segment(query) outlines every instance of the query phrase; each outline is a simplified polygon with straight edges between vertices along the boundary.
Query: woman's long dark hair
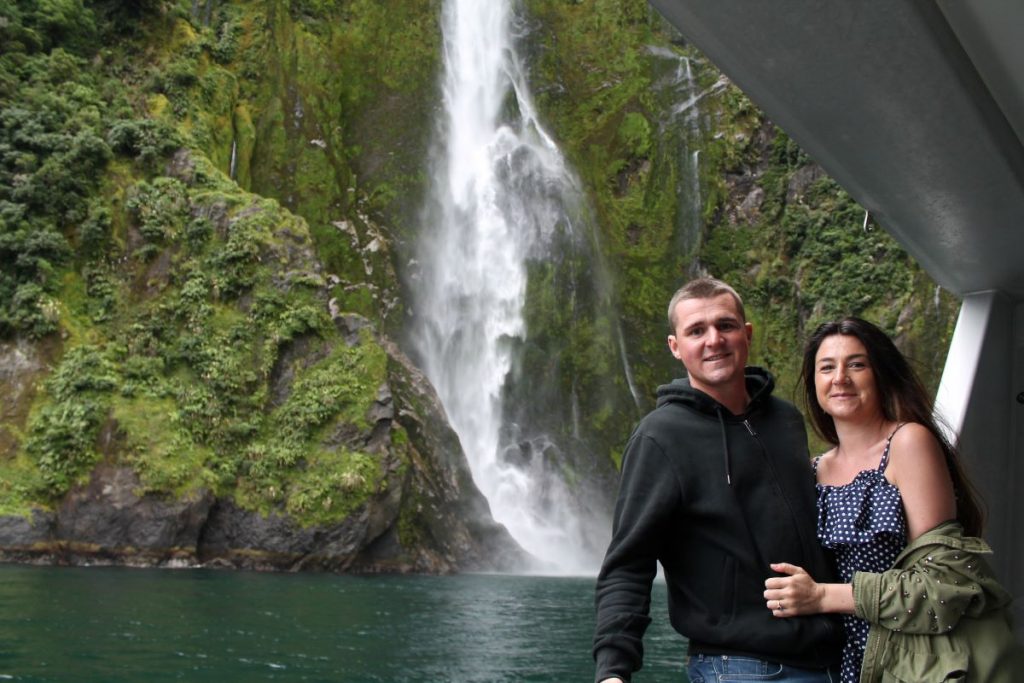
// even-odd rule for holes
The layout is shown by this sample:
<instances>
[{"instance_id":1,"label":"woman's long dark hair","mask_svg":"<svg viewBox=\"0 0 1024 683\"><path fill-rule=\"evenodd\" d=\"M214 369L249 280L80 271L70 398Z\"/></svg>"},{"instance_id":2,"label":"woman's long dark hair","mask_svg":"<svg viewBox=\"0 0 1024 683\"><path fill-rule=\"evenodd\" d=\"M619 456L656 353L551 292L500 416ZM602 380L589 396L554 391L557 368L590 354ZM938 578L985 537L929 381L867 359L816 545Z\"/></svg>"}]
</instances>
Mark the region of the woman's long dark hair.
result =
<instances>
[{"instance_id":1,"label":"woman's long dark hair","mask_svg":"<svg viewBox=\"0 0 1024 683\"><path fill-rule=\"evenodd\" d=\"M933 403L918 376L887 334L870 322L853 316L820 325L811 336L805 348L801 373L805 405L816 433L828 443L838 446L838 438L834 422L818 403L815 382L815 359L820 346L827 337L845 335L857 338L865 347L881 401L883 415L887 420L900 423L915 422L925 426L937 440L943 450L956 497L957 517L968 535L981 536L984 525L984 514L977 491L967 477L960 461L957 449L944 435L933 412Z\"/></svg>"}]
</instances>

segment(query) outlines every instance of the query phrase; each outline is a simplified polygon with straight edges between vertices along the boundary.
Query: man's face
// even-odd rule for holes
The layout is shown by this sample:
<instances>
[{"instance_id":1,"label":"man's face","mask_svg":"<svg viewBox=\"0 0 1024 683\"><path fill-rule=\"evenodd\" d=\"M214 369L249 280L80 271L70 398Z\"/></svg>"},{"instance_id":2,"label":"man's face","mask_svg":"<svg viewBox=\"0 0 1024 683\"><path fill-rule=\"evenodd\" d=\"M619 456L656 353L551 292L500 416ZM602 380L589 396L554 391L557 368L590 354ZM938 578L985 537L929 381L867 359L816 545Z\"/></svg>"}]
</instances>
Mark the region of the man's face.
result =
<instances>
[{"instance_id":1,"label":"man's face","mask_svg":"<svg viewBox=\"0 0 1024 683\"><path fill-rule=\"evenodd\" d=\"M682 361L688 372L691 385L713 396L721 389L742 386L752 332L752 326L741 319L735 299L731 294L725 293L712 298L682 300L675 307L676 333L668 336L668 344L673 356Z\"/></svg>"}]
</instances>

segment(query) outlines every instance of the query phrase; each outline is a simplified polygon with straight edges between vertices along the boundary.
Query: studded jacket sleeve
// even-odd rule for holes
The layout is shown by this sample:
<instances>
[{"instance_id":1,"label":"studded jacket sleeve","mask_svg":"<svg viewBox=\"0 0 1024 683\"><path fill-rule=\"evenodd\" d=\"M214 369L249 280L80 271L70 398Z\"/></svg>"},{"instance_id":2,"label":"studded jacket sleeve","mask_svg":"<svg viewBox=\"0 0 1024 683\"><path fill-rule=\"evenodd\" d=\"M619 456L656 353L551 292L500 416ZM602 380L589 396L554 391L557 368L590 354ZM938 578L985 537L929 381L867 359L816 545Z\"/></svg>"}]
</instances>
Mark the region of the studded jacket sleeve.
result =
<instances>
[{"instance_id":1,"label":"studded jacket sleeve","mask_svg":"<svg viewBox=\"0 0 1024 683\"><path fill-rule=\"evenodd\" d=\"M856 614L874 626L912 634L936 634L952 630L963 616L977 617L991 610L1005 607L1012 599L995 578L984 557L992 551L982 539L963 536L962 526L955 522L945 522L916 539L897 558L893 568L881 573L857 572L852 579Z\"/></svg>"}]
</instances>

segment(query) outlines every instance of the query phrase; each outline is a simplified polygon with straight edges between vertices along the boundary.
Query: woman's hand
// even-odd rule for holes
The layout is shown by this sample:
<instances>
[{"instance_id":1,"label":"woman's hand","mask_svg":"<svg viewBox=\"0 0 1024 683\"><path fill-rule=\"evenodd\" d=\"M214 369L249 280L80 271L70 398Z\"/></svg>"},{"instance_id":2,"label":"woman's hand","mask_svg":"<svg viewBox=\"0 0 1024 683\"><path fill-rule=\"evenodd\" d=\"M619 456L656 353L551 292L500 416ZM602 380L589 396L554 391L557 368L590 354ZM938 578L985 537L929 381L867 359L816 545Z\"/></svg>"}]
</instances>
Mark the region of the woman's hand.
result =
<instances>
[{"instance_id":1,"label":"woman's hand","mask_svg":"<svg viewBox=\"0 0 1024 683\"><path fill-rule=\"evenodd\" d=\"M769 578L765 582L766 589L764 593L768 609L777 617L786 617L821 613L822 609L822 602L825 596L825 585L819 584L801 567L787 563L771 563L772 570L787 576Z\"/></svg>"},{"instance_id":2,"label":"woman's hand","mask_svg":"<svg viewBox=\"0 0 1024 683\"><path fill-rule=\"evenodd\" d=\"M765 582L766 589L764 595L768 609L777 617L786 617L824 613L854 613L853 593L851 584L826 584L818 583L801 567L787 563L772 563L772 570L786 576L768 578Z\"/></svg>"}]
</instances>

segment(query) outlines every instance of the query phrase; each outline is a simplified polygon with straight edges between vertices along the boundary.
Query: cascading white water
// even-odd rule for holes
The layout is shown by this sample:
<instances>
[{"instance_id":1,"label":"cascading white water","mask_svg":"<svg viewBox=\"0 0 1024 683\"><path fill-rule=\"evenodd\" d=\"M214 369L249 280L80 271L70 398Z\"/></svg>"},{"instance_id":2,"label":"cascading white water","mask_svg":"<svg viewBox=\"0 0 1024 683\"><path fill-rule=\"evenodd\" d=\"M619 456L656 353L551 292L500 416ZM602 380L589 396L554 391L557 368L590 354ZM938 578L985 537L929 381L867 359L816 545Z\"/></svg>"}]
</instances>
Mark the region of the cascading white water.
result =
<instances>
[{"instance_id":1,"label":"cascading white water","mask_svg":"<svg viewBox=\"0 0 1024 683\"><path fill-rule=\"evenodd\" d=\"M466 453L477 485L488 499L494 516L526 550L542 561L545 571L592 572L597 560L581 547L583 540L561 481L541 480L538 468L517 466L501 458L502 391L514 360L515 346L526 334L522 310L526 295L528 259L544 259L551 236L558 230L571 230L578 188L557 147L539 124L511 35L512 15L508 0L445 0L443 21L444 47L443 115L432 167L432 198L425 212L418 253L420 270L415 286L417 324L416 344L426 373L435 386Z\"/></svg>"},{"instance_id":2,"label":"cascading white water","mask_svg":"<svg viewBox=\"0 0 1024 683\"><path fill-rule=\"evenodd\" d=\"M677 191L682 206L689 210L686 214L680 213L680 250L684 253L694 253L698 247L702 230L702 207L699 166L700 149L691 149L692 143L701 138L701 115L699 104L704 98L718 95L729 86L724 76L702 91L695 77L691 58L665 47L649 46L647 51L662 65L658 70L664 75L653 84L653 90L670 103L665 110L666 114L659 122L659 131L663 138L681 134L679 165L680 170Z\"/></svg>"}]
</instances>

